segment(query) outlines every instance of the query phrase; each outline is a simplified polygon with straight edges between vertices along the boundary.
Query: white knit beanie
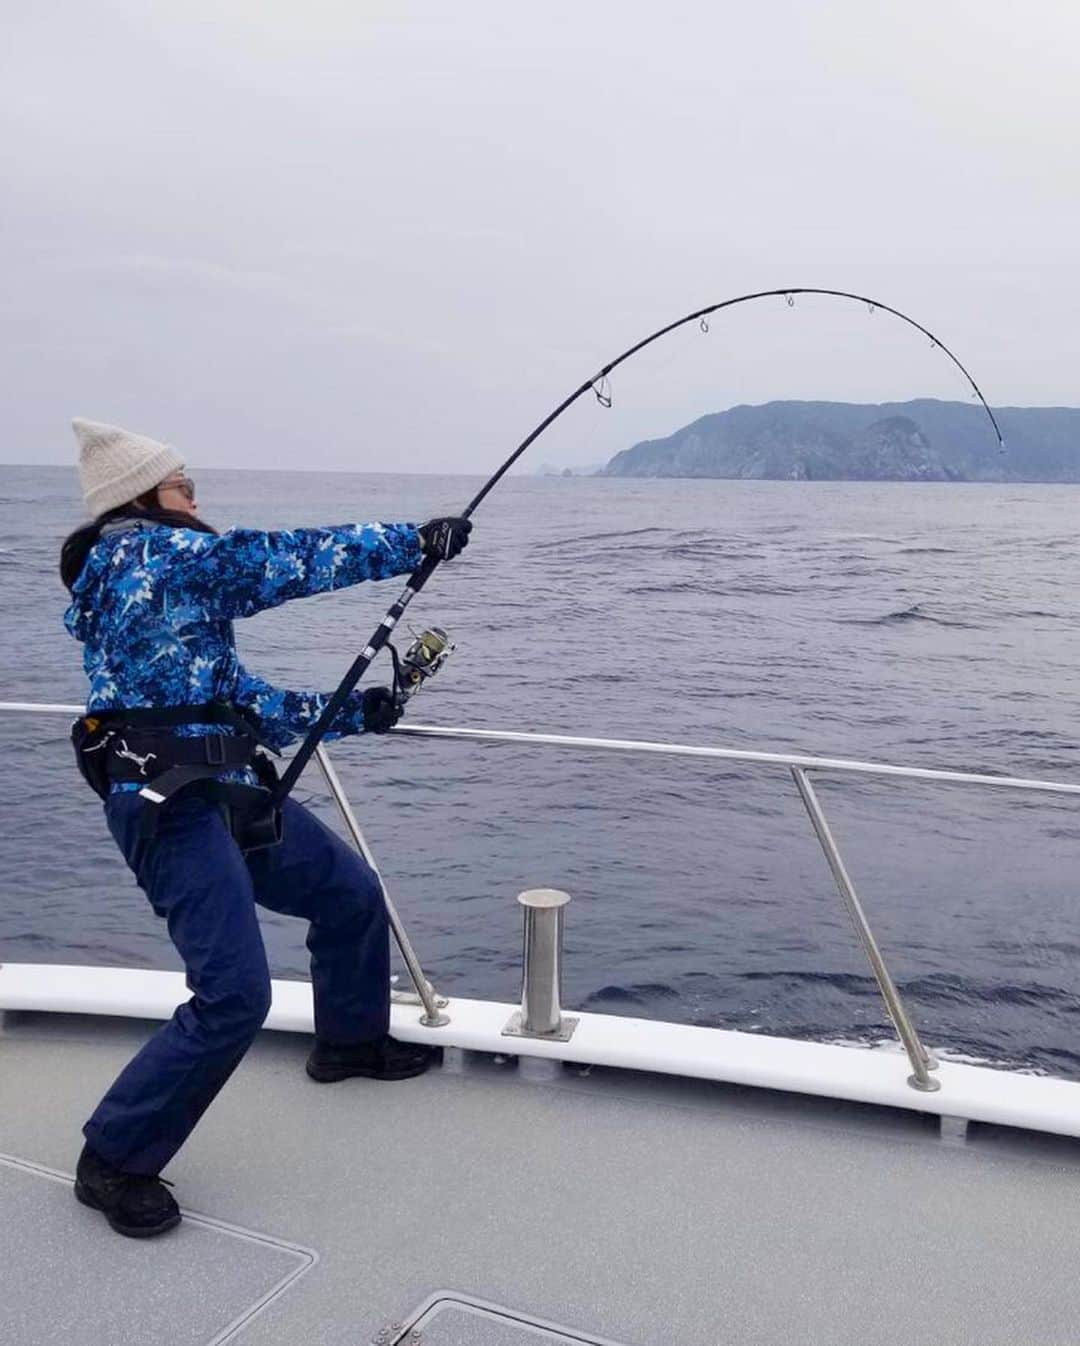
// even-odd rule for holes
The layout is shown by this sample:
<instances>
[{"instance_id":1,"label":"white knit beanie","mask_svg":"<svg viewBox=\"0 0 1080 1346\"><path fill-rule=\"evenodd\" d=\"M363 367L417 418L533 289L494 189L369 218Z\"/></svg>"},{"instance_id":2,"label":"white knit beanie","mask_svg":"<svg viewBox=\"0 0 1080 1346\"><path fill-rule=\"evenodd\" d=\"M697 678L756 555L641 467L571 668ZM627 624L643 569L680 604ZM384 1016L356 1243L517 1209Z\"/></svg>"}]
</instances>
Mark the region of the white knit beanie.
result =
<instances>
[{"instance_id":1,"label":"white knit beanie","mask_svg":"<svg viewBox=\"0 0 1080 1346\"><path fill-rule=\"evenodd\" d=\"M173 447L113 426L75 418L72 424L79 446L79 473L86 505L92 517L96 517L151 490L171 474L184 466L184 460Z\"/></svg>"}]
</instances>

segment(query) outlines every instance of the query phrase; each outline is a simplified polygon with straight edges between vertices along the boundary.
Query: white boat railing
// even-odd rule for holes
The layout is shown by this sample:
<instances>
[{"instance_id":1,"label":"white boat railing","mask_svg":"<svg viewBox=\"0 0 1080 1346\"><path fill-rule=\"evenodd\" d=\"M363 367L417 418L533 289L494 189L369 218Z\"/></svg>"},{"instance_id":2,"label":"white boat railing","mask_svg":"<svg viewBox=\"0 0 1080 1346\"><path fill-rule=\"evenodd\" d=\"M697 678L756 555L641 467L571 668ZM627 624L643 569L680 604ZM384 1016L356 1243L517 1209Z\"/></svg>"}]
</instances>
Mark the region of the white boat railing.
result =
<instances>
[{"instance_id":1,"label":"white boat railing","mask_svg":"<svg viewBox=\"0 0 1080 1346\"><path fill-rule=\"evenodd\" d=\"M396 736L562 749L703 759L787 770L792 777L880 991L887 1011L910 1061L912 1073L908 1080L911 1087L927 1093L940 1088L932 1073L938 1064L923 1044L881 952L846 866L824 809L810 779L810 773L848 774L956 785L987 787L1061 795L1080 795L1080 784L831 758L696 745L469 728L456 728L411 724L390 731ZM421 1022L432 1028L449 1022L442 1010L445 1005L427 979L383 883L390 922L424 1011ZM315 758L353 840L381 880L375 862L325 748L320 746ZM82 706L50 703L0 702L0 712L73 716L85 713Z\"/></svg>"}]
</instances>

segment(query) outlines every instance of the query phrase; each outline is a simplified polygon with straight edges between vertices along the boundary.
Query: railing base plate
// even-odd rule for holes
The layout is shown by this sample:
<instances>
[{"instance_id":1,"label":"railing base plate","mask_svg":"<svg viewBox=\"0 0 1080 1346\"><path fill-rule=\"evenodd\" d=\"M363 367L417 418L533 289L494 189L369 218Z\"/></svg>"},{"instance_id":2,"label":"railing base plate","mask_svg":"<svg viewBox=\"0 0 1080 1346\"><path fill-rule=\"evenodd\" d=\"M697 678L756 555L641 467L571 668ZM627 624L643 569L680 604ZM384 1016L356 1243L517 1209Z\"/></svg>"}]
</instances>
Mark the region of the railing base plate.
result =
<instances>
[{"instance_id":1,"label":"railing base plate","mask_svg":"<svg viewBox=\"0 0 1080 1346\"><path fill-rule=\"evenodd\" d=\"M571 1016L563 1016L557 1029L552 1032L540 1033L527 1031L523 1026L522 1011L515 1011L501 1031L502 1036L534 1039L539 1041L562 1042L569 1042L579 1022L578 1018Z\"/></svg>"}]
</instances>

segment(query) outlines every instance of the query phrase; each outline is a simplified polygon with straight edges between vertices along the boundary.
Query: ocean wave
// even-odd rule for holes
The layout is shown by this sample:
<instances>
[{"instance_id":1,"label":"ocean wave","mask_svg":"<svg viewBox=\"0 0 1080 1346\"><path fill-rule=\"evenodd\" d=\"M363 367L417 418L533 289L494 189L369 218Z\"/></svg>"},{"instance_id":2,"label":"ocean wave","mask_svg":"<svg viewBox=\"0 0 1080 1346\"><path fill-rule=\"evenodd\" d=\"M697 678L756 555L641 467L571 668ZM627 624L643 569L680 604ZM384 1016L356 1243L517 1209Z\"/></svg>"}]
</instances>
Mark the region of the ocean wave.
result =
<instances>
[{"instance_id":1,"label":"ocean wave","mask_svg":"<svg viewBox=\"0 0 1080 1346\"><path fill-rule=\"evenodd\" d=\"M665 983L635 983L627 985L612 984L603 986L585 996L580 1007L585 1010L602 1008L609 1005L647 1007L655 1005L657 1001L677 1001L680 993L673 987Z\"/></svg>"},{"instance_id":2,"label":"ocean wave","mask_svg":"<svg viewBox=\"0 0 1080 1346\"><path fill-rule=\"evenodd\" d=\"M943 616L925 611L922 603L915 603L906 608L896 609L876 618L838 618L839 624L875 627L918 622L923 622L944 627L963 629L983 629L981 624Z\"/></svg>"},{"instance_id":3,"label":"ocean wave","mask_svg":"<svg viewBox=\"0 0 1080 1346\"><path fill-rule=\"evenodd\" d=\"M590 533L550 539L541 538L532 542L531 549L535 551L555 551L579 545L598 543L632 543L648 535L657 534L669 536L669 530L650 526L638 527L638 528Z\"/></svg>"}]
</instances>

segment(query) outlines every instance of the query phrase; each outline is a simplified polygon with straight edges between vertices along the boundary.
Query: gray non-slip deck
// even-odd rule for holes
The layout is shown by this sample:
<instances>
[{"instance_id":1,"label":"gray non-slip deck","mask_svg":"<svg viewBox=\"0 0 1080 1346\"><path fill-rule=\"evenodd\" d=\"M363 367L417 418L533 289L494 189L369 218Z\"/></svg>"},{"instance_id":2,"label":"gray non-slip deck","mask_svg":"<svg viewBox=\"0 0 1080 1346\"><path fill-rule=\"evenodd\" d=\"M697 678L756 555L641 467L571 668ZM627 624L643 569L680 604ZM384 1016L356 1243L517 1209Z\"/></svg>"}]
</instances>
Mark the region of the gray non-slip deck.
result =
<instances>
[{"instance_id":1,"label":"gray non-slip deck","mask_svg":"<svg viewBox=\"0 0 1080 1346\"><path fill-rule=\"evenodd\" d=\"M803 1099L601 1071L582 1078L538 1062L516 1071L451 1055L445 1068L400 1084L314 1085L303 1074L306 1040L264 1034L169 1172L183 1207L314 1250L319 1260L265 1305L234 1337L243 1346L368 1346L441 1291L511 1307L514 1314L564 1325L573 1335L639 1346L778 1346L782 1343L1072 1346L1080 1337L1080 1147L984 1133L965 1147L943 1144L921 1119ZM150 1027L141 1024L11 1015L0 1037L0 1151L69 1172L79 1149L81 1120ZM38 1222L21 1206L25 1260L15 1295L43 1296L32 1247L63 1246L65 1257L110 1267L145 1253L147 1276L130 1293L191 1302L191 1271L184 1242L172 1236L134 1249L69 1199ZM529 1346L543 1336L462 1312L433 1319L422 1346ZM84 1342L141 1342L96 1332L88 1316ZM223 1301L231 1293L229 1261L219 1263ZM154 1335L141 1339L159 1346L191 1337ZM5 1346L36 1340L4 1335Z\"/></svg>"}]
</instances>

